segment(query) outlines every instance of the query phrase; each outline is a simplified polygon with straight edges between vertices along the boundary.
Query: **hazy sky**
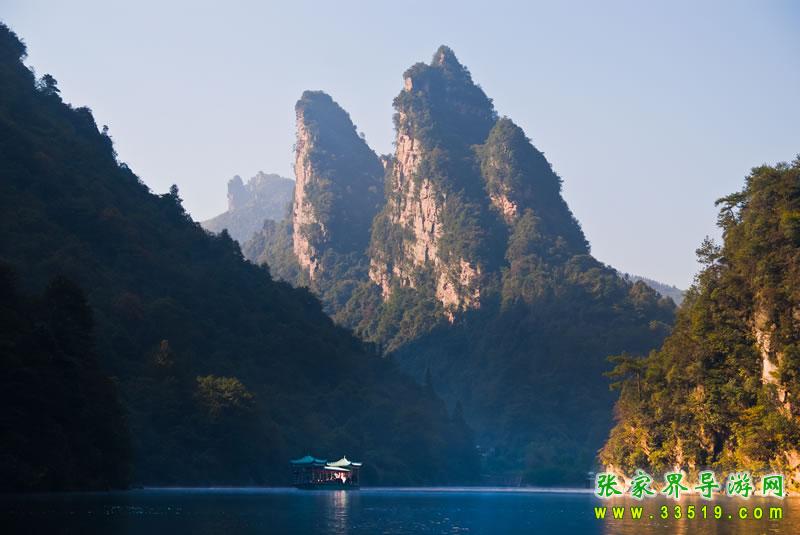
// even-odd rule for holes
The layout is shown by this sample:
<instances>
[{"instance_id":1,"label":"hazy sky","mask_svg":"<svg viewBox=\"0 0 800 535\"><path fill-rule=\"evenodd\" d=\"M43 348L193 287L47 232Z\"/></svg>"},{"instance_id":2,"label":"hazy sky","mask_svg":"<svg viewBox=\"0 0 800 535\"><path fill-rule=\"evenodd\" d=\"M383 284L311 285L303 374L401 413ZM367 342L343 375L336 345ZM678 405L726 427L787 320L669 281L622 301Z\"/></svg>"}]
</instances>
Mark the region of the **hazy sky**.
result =
<instances>
[{"instance_id":1,"label":"hazy sky","mask_svg":"<svg viewBox=\"0 0 800 535\"><path fill-rule=\"evenodd\" d=\"M503 114L518 123L564 179L564 195L587 234L595 256L613 266L684 287L689 284L696 270L694 250L706 234L716 235L714 199L740 188L751 166L793 159L800 147L800 2L504 2L328 1L324 2L70 1L0 0L0 17L27 42L28 64L57 78L65 100L92 108L99 125L108 124L120 157L156 192L164 192L175 181L193 217L201 220L225 210L225 182L235 173L247 178L259 170L291 176L294 103L304 89L325 89L347 110L376 152L392 152L391 101L401 88L403 71L417 61L428 61L439 44L449 44Z\"/></svg>"}]
</instances>

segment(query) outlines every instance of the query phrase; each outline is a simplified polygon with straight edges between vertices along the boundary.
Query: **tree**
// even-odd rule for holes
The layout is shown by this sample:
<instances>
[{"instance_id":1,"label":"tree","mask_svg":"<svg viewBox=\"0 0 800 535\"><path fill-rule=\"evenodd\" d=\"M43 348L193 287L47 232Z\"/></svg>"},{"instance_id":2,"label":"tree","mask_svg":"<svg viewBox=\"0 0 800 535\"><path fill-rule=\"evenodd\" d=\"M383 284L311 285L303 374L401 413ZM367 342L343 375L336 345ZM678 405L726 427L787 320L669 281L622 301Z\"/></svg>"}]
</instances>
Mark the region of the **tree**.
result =
<instances>
[{"instance_id":1,"label":"tree","mask_svg":"<svg viewBox=\"0 0 800 535\"><path fill-rule=\"evenodd\" d=\"M42 76L39 82L39 90L46 95L51 96L60 94L60 90L57 86L57 81L51 74L46 74Z\"/></svg>"}]
</instances>

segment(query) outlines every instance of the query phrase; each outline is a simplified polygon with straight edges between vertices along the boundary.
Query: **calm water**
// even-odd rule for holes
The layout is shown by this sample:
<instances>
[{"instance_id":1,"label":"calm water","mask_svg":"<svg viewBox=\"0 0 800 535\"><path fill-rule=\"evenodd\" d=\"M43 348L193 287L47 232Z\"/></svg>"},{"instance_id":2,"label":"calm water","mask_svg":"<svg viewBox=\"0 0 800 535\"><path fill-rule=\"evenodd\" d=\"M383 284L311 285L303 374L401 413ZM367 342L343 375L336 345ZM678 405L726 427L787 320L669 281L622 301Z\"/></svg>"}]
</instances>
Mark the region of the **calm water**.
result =
<instances>
[{"instance_id":1,"label":"calm water","mask_svg":"<svg viewBox=\"0 0 800 535\"><path fill-rule=\"evenodd\" d=\"M626 500L602 502L587 491L543 491L496 489L375 489L350 492L338 491L299 491L292 489L160 489L113 493L47 494L20 496L0 496L0 534L45 533L160 535L188 533L232 535L282 533L386 534L403 533L443 534L488 533L579 533L648 534L677 533L727 534L800 533L800 499L772 500L718 500L707 502L692 498L679 502L684 519L659 519L660 505L669 504L671 516L676 502L648 500L642 503ZM644 519L626 520L596 519L594 507L644 505ZM737 510L745 505L751 517L755 507L783 506L783 520L737 519ZM707 519L685 519L688 505L699 506L709 505ZM720 519L712 519L714 505L722 506Z\"/></svg>"}]
</instances>

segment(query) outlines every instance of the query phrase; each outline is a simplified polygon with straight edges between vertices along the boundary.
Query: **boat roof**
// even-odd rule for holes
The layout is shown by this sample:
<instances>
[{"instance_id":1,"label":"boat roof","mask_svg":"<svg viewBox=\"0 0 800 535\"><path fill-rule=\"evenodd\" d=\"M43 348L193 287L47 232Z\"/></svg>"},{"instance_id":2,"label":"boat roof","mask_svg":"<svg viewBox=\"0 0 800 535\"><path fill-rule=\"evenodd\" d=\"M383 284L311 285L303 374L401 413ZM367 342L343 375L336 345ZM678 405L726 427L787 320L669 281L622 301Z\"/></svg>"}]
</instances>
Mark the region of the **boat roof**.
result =
<instances>
[{"instance_id":1,"label":"boat roof","mask_svg":"<svg viewBox=\"0 0 800 535\"><path fill-rule=\"evenodd\" d=\"M327 463L327 466L338 467L348 467L352 466L355 467L359 467L363 464L359 462L353 462L347 459L345 455L337 461Z\"/></svg>"},{"instance_id":2,"label":"boat roof","mask_svg":"<svg viewBox=\"0 0 800 535\"><path fill-rule=\"evenodd\" d=\"M300 465L311 465L309 464L325 465L327 461L323 459L316 458L310 455L306 455L306 456L290 461L291 464Z\"/></svg>"},{"instance_id":3,"label":"boat roof","mask_svg":"<svg viewBox=\"0 0 800 535\"><path fill-rule=\"evenodd\" d=\"M352 471L346 468L331 466L329 465L324 467L324 470L340 472L349 472Z\"/></svg>"},{"instance_id":4,"label":"boat roof","mask_svg":"<svg viewBox=\"0 0 800 535\"><path fill-rule=\"evenodd\" d=\"M332 462L328 462L324 459L317 458L307 454L306 456L296 459L290 461L291 464L296 465L301 465L305 466L308 465L329 467L346 469L352 467L358 468L362 466L362 462L352 462L344 456L340 459Z\"/></svg>"}]
</instances>

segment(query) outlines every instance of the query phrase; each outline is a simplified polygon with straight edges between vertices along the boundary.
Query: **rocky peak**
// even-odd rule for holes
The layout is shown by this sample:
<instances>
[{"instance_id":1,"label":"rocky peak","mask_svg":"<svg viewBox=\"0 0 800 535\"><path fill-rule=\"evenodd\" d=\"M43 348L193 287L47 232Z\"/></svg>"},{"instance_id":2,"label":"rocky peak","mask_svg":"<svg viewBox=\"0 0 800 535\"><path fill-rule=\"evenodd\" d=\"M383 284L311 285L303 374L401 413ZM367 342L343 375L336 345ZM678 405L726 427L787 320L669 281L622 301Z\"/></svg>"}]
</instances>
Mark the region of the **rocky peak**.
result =
<instances>
[{"instance_id":1,"label":"rocky peak","mask_svg":"<svg viewBox=\"0 0 800 535\"><path fill-rule=\"evenodd\" d=\"M249 199L249 195L242 179L239 175L235 175L227 184L227 192L228 210L232 211L245 205Z\"/></svg>"},{"instance_id":2,"label":"rocky peak","mask_svg":"<svg viewBox=\"0 0 800 535\"><path fill-rule=\"evenodd\" d=\"M227 197L228 207L227 211L211 219L201 222L204 228L212 232L220 232L225 228L233 238L243 244L253 236L263 225L265 220L278 221L286 216L294 187L294 181L276 174L268 174L260 171L245 183L238 174L227 182Z\"/></svg>"},{"instance_id":3,"label":"rocky peak","mask_svg":"<svg viewBox=\"0 0 800 535\"><path fill-rule=\"evenodd\" d=\"M497 117L491 102L472 80L467 69L460 64L451 49L443 46L436 52L430 65L418 63L405 72L403 89L395 100L396 153L388 169L387 203L380 217L372 240L370 278L381 287L385 299L390 296L394 285L416 287L428 272L435 282L435 295L451 316L455 311L479 306L484 259L456 251L444 237L459 234L454 218L448 223L446 204L469 205L480 213L485 202L480 174L468 162L474 158L472 146L484 141Z\"/></svg>"},{"instance_id":4,"label":"rocky peak","mask_svg":"<svg viewBox=\"0 0 800 535\"><path fill-rule=\"evenodd\" d=\"M588 253L588 245L579 225L561 196L561 179L554 172L542 153L533 146L521 128L507 118L498 119L491 101L473 81L467 68L460 63L451 49L443 45L436 51L430 64L417 63L405 72L403 89L395 99L396 153L388 168L387 202L373 233L370 278L381 287L384 298L390 298L395 286L418 287L421 280L434 280L434 295L451 318L460 310L480 307L486 284L500 277L510 234L515 234L518 249L566 259L571 255ZM525 248L518 247L521 242L530 244Z\"/></svg>"},{"instance_id":5,"label":"rocky peak","mask_svg":"<svg viewBox=\"0 0 800 535\"><path fill-rule=\"evenodd\" d=\"M270 174L259 171L245 183L239 175L235 175L232 179L228 181L227 188L228 210L233 211L240 210L261 202L269 202L275 195L282 197L284 192L292 187L292 181L277 174Z\"/></svg>"},{"instance_id":6,"label":"rocky peak","mask_svg":"<svg viewBox=\"0 0 800 535\"><path fill-rule=\"evenodd\" d=\"M437 50L432 59L430 66L440 70L442 74L448 77L459 79L464 83L470 85L474 85L469 70L461 63L460 63L452 49L442 44Z\"/></svg>"},{"instance_id":7,"label":"rocky peak","mask_svg":"<svg viewBox=\"0 0 800 535\"><path fill-rule=\"evenodd\" d=\"M432 65L450 68L464 69L464 68L457 59L452 49L445 45L441 45L435 53L432 61Z\"/></svg>"},{"instance_id":8,"label":"rocky peak","mask_svg":"<svg viewBox=\"0 0 800 535\"><path fill-rule=\"evenodd\" d=\"M259 171L249 180L247 185L255 197L259 197L265 193L271 183L282 181L285 181L286 179L276 174L270 174Z\"/></svg>"},{"instance_id":9,"label":"rocky peak","mask_svg":"<svg viewBox=\"0 0 800 535\"><path fill-rule=\"evenodd\" d=\"M292 208L293 250L302 270L313 281L325 267L322 259L326 252L345 254L363 254L368 244L370 223L381 205L383 167L377 156L359 135L349 115L328 95L320 91L305 91L296 105L296 121L295 168L296 184Z\"/></svg>"}]
</instances>

